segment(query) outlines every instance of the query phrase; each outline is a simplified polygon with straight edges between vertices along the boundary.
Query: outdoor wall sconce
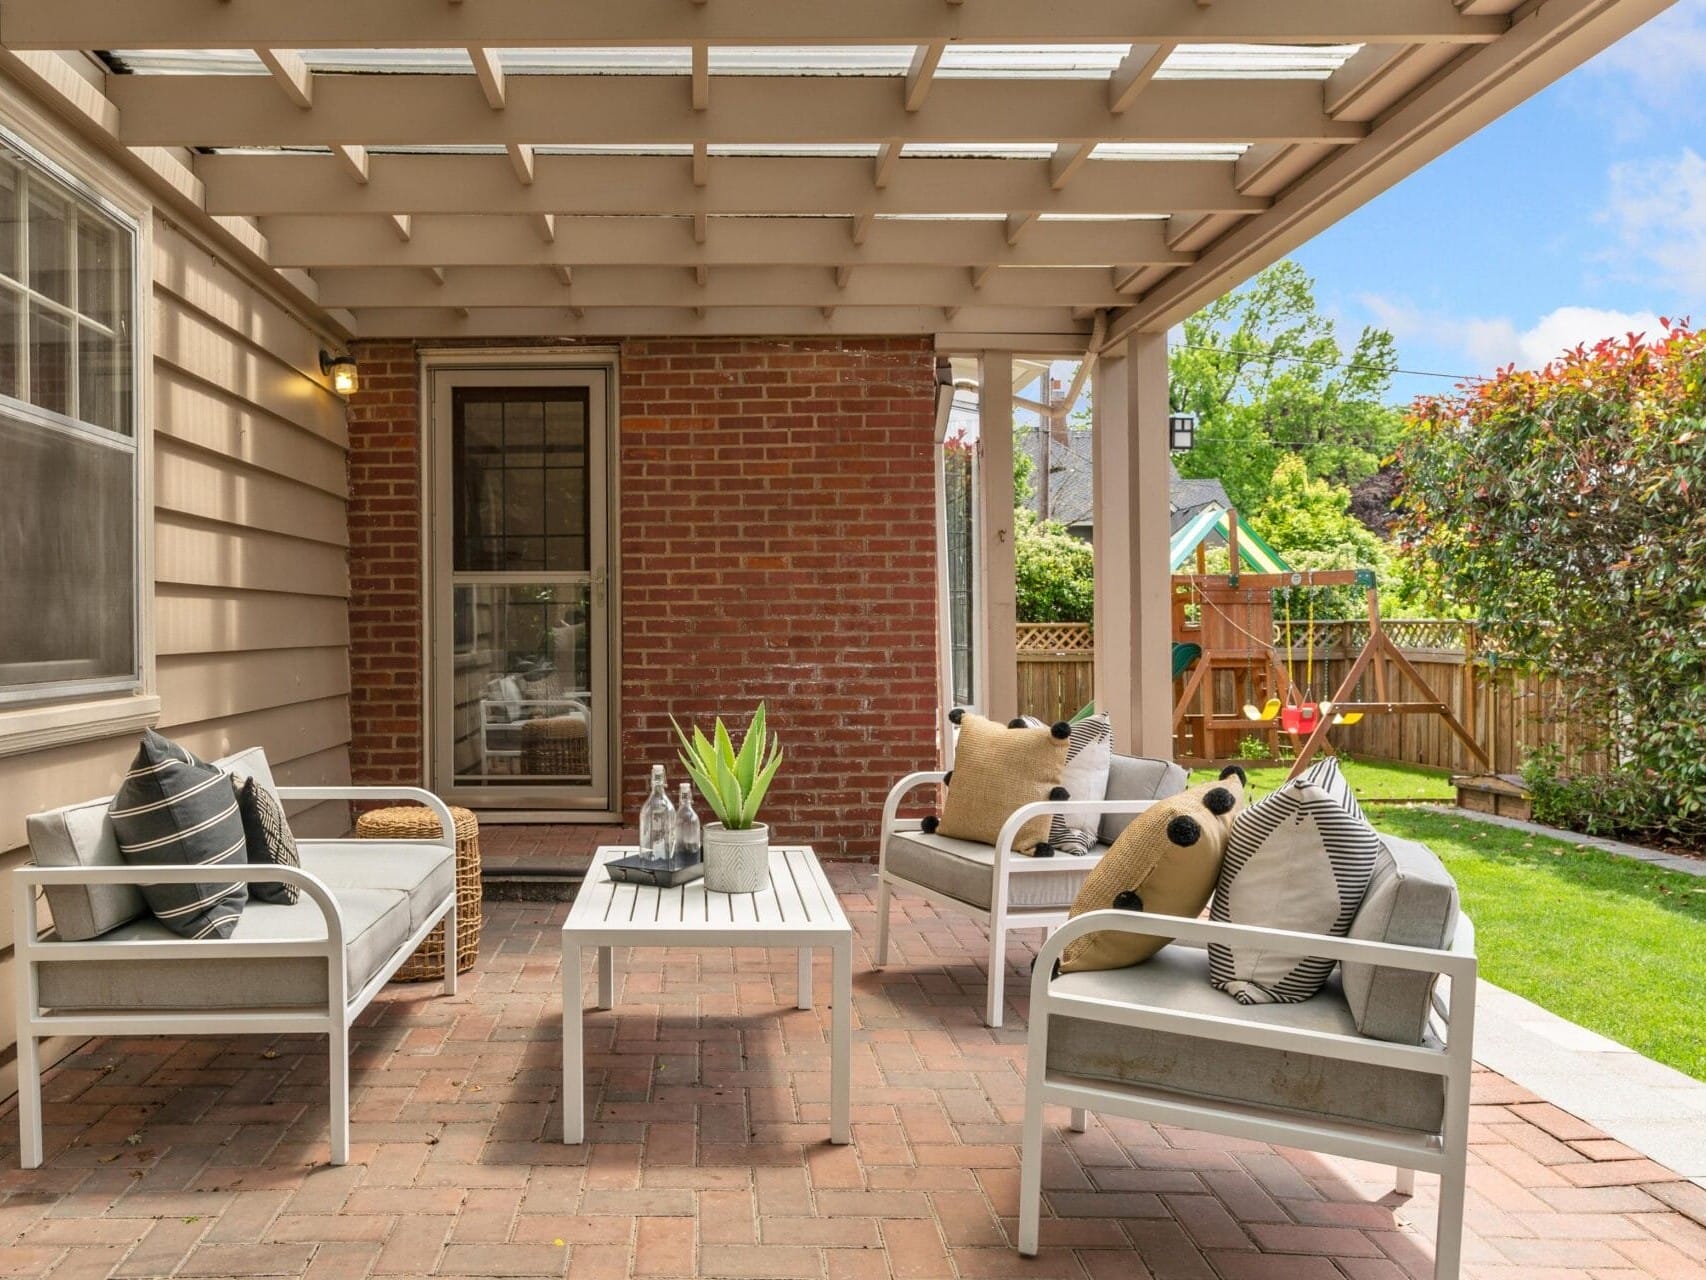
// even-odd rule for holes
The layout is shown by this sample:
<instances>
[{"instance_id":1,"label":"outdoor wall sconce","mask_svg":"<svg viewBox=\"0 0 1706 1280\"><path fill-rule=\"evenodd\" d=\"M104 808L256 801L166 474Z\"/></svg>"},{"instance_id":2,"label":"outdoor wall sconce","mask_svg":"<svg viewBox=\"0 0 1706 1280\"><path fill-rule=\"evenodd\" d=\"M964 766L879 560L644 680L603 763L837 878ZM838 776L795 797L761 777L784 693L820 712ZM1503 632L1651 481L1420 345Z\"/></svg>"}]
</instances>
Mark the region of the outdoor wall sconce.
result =
<instances>
[{"instance_id":1,"label":"outdoor wall sconce","mask_svg":"<svg viewBox=\"0 0 1706 1280\"><path fill-rule=\"evenodd\" d=\"M323 374L329 375L333 390L341 396L350 397L359 391L359 371L355 359L347 353L335 355L323 349L319 353L320 366Z\"/></svg>"},{"instance_id":2,"label":"outdoor wall sconce","mask_svg":"<svg viewBox=\"0 0 1706 1280\"><path fill-rule=\"evenodd\" d=\"M1170 447L1173 452L1190 451L1194 442L1194 433L1197 423L1196 415L1188 413L1174 413L1169 415L1168 421L1170 440Z\"/></svg>"}]
</instances>

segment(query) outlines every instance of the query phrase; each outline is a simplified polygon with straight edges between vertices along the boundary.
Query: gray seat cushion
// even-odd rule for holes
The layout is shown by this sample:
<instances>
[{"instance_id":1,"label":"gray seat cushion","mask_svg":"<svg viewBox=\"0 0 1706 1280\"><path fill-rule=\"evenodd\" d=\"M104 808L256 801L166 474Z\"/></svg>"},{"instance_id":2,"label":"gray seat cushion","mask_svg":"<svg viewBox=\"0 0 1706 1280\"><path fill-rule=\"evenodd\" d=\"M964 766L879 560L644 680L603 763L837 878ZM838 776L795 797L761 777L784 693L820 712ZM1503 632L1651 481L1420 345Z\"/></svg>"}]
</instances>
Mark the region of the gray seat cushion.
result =
<instances>
[{"instance_id":1,"label":"gray seat cushion","mask_svg":"<svg viewBox=\"0 0 1706 1280\"><path fill-rule=\"evenodd\" d=\"M1438 1133L1443 1117L1444 1087L1440 1076L1056 1015L1050 1019L1047 1063L1052 1072L1415 1131ZM1355 1020L1336 981L1330 981L1315 997L1299 1003L1246 1006L1210 986L1206 951L1184 943L1174 943L1143 964L1124 969L1065 974L1051 982L1051 992L1121 1001L1292 1028L1356 1035Z\"/></svg>"},{"instance_id":2,"label":"gray seat cushion","mask_svg":"<svg viewBox=\"0 0 1706 1280\"><path fill-rule=\"evenodd\" d=\"M298 846L303 868L323 880L340 896L345 889L380 889L402 892L408 897L410 933L420 928L435 908L455 891L455 864L453 851L437 846L394 844L378 840L350 840L346 841L304 841Z\"/></svg>"},{"instance_id":3,"label":"gray seat cushion","mask_svg":"<svg viewBox=\"0 0 1706 1280\"><path fill-rule=\"evenodd\" d=\"M988 910L992 904L994 846L915 831L892 832L886 849L885 868L893 874L963 902ZM1048 870L1026 871L1009 876L1008 905L1017 908L1069 908L1082 884L1108 847L1096 844L1085 856L1033 860L1018 854L1015 860L1046 866Z\"/></svg>"},{"instance_id":4,"label":"gray seat cushion","mask_svg":"<svg viewBox=\"0 0 1706 1280\"><path fill-rule=\"evenodd\" d=\"M42 962L39 967L41 1003L53 1011L325 1008L328 1002L326 961L321 957L236 959L227 956L142 963L120 955L110 960ZM408 897L398 890L350 889L335 893L345 929L349 996L364 987L410 935ZM249 903L237 923L231 941L308 941L327 937L321 909L305 894L296 905ZM102 941L182 941L156 920L145 916L110 931Z\"/></svg>"},{"instance_id":5,"label":"gray seat cushion","mask_svg":"<svg viewBox=\"0 0 1706 1280\"><path fill-rule=\"evenodd\" d=\"M1188 784L1188 772L1173 761L1113 754L1105 799L1112 800L1158 800L1182 792ZM1103 845L1111 845L1137 815L1128 813L1103 815L1100 825L1100 840Z\"/></svg>"},{"instance_id":6,"label":"gray seat cushion","mask_svg":"<svg viewBox=\"0 0 1706 1280\"><path fill-rule=\"evenodd\" d=\"M1432 850L1414 841L1385 837L1366 896L1351 924L1349 938L1445 950L1454 942L1460 907L1457 885ZM1373 1038L1411 1044L1422 1042L1437 974L1348 961L1340 965L1344 992L1359 1032Z\"/></svg>"}]
</instances>

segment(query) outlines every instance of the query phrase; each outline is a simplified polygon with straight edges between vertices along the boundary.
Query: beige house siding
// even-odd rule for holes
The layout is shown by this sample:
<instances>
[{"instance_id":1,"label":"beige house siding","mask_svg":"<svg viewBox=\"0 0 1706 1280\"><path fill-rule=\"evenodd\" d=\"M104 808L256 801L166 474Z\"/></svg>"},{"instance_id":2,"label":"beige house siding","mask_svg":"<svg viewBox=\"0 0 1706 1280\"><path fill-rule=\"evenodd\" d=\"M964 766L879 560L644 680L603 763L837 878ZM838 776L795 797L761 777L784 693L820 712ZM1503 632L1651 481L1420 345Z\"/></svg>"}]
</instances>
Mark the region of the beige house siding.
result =
<instances>
[{"instance_id":1,"label":"beige house siding","mask_svg":"<svg viewBox=\"0 0 1706 1280\"><path fill-rule=\"evenodd\" d=\"M346 430L343 402L317 382L319 349L329 342L156 210L143 249L153 288L144 297L153 369L138 391L150 404L155 688L161 700L160 729L207 757L257 743L265 747L282 782L301 784L348 782L350 774ZM26 859L24 817L32 811L111 793L135 748L132 734L0 757L0 876ZM0 896L0 1098L13 1092L14 1017L10 883ZM348 816L341 805L320 805L292 816L299 829L318 834L344 830ZM0 119L11 98L0 93Z\"/></svg>"}]
</instances>

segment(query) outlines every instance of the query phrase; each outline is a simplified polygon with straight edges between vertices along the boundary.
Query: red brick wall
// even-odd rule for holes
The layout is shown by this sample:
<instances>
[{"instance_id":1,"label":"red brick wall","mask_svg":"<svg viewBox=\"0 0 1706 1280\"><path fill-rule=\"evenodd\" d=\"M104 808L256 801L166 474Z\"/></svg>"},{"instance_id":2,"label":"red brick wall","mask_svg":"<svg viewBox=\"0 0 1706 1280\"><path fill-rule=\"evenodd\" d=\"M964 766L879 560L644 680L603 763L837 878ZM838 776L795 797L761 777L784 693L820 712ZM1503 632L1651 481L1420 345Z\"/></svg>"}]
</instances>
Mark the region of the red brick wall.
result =
<instances>
[{"instance_id":1,"label":"red brick wall","mask_svg":"<svg viewBox=\"0 0 1706 1280\"><path fill-rule=\"evenodd\" d=\"M420 785L424 779L422 638L424 610L421 552L421 471L418 367L413 345L368 343L355 346L362 387L348 406L351 666L352 770L356 782Z\"/></svg>"},{"instance_id":2,"label":"red brick wall","mask_svg":"<svg viewBox=\"0 0 1706 1280\"><path fill-rule=\"evenodd\" d=\"M620 524L615 546L621 573L622 814L637 811L650 763L661 762L679 779L668 716L705 723L718 713L740 723L763 698L787 756L765 811L779 838L811 842L826 854L873 855L883 796L896 777L935 760L936 570L933 476L934 354L927 340L678 340L635 340L622 345L618 439ZM351 405L353 762L359 780L415 781L422 778L417 368L408 346L358 346L364 389Z\"/></svg>"}]
</instances>

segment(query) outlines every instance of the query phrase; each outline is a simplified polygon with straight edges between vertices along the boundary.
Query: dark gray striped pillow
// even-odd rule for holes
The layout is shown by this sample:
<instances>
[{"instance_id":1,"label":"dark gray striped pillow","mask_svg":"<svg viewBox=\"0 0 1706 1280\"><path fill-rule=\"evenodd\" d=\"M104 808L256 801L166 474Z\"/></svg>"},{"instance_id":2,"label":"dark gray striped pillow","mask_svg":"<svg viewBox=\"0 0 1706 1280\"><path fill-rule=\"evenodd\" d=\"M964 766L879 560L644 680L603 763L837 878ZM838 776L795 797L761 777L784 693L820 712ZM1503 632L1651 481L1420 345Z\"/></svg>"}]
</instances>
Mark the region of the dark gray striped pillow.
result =
<instances>
[{"instance_id":1,"label":"dark gray striped pillow","mask_svg":"<svg viewBox=\"0 0 1706 1280\"><path fill-rule=\"evenodd\" d=\"M1329 756L1235 818L1211 906L1211 920L1346 937L1367 890L1383 846L1339 771L1337 759ZM1293 1003L1309 999L1323 987L1336 962L1318 957L1301 957L1264 948L1210 945L1210 982L1245 1004Z\"/></svg>"},{"instance_id":2,"label":"dark gray striped pillow","mask_svg":"<svg viewBox=\"0 0 1706 1280\"><path fill-rule=\"evenodd\" d=\"M133 764L112 801L110 814L121 856L129 866L246 863L246 836L231 777L158 733L147 730ZM169 929L185 938L230 937L248 896L243 882L206 882L142 885L140 890L152 913Z\"/></svg>"}]
</instances>

